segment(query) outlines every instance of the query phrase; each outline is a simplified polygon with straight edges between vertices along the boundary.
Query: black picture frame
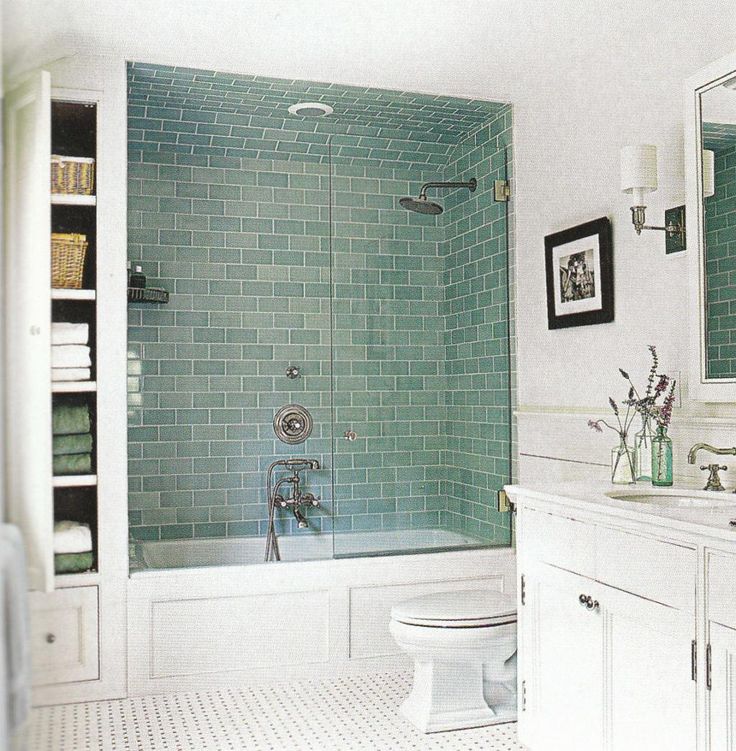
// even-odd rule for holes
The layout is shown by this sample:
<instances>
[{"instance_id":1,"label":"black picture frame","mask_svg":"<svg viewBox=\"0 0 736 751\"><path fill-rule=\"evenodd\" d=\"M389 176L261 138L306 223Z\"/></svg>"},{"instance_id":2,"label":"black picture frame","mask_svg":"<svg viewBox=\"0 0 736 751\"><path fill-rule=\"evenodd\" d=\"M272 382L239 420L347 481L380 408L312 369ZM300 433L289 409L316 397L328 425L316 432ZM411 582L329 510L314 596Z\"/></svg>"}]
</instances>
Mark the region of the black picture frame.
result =
<instances>
[{"instance_id":1,"label":"black picture frame","mask_svg":"<svg viewBox=\"0 0 736 751\"><path fill-rule=\"evenodd\" d=\"M548 328L554 329L606 323L614 320L613 250L611 221L606 217L602 217L565 230L545 236L545 256ZM574 243L568 256L561 255L570 243ZM567 258L567 267L563 269L559 263ZM570 312L564 312L567 305L571 308ZM590 248L584 241L590 238Z\"/></svg>"}]
</instances>

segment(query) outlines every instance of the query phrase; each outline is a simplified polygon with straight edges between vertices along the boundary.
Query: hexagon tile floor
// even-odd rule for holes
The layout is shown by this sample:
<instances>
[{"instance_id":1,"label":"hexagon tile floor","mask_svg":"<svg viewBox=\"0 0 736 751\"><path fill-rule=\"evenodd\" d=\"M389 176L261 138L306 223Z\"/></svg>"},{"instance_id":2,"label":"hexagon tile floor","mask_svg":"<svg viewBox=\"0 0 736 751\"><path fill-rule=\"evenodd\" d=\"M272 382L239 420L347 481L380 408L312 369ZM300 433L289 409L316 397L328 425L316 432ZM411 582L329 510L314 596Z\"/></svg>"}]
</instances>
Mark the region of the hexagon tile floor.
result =
<instances>
[{"instance_id":1,"label":"hexagon tile floor","mask_svg":"<svg viewBox=\"0 0 736 751\"><path fill-rule=\"evenodd\" d=\"M515 724L426 735L418 732L398 714L397 709L411 688L411 673L376 673L328 681L304 681L241 689L214 690L37 708L33 711L29 751L524 751L517 740Z\"/></svg>"}]
</instances>

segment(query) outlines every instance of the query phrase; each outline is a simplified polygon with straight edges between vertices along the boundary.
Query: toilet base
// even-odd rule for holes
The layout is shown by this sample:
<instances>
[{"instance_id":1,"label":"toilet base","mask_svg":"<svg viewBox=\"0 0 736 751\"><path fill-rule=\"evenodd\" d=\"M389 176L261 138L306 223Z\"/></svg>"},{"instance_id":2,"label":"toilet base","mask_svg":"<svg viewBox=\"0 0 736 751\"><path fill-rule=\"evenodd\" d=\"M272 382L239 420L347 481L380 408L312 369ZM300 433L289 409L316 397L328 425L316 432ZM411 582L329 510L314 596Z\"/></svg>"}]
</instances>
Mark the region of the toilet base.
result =
<instances>
[{"instance_id":1,"label":"toilet base","mask_svg":"<svg viewBox=\"0 0 736 751\"><path fill-rule=\"evenodd\" d=\"M439 660L416 660L412 691L400 708L401 714L419 730L426 733L472 728L516 721L516 692L514 684L483 682L483 664L459 662L447 662Z\"/></svg>"}]
</instances>

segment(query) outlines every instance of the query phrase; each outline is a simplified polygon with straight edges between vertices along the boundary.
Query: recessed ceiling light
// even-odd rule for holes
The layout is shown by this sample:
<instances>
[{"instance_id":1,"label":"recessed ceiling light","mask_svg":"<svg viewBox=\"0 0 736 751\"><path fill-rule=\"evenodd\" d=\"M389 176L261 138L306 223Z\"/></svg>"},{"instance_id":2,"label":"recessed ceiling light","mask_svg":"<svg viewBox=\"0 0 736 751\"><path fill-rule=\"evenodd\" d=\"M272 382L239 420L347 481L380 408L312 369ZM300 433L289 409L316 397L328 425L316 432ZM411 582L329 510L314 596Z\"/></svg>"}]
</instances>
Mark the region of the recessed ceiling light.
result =
<instances>
[{"instance_id":1,"label":"recessed ceiling light","mask_svg":"<svg viewBox=\"0 0 736 751\"><path fill-rule=\"evenodd\" d=\"M288 110L291 114L308 117L320 117L334 113L333 112L333 108L329 105L317 102L302 102L289 106Z\"/></svg>"}]
</instances>

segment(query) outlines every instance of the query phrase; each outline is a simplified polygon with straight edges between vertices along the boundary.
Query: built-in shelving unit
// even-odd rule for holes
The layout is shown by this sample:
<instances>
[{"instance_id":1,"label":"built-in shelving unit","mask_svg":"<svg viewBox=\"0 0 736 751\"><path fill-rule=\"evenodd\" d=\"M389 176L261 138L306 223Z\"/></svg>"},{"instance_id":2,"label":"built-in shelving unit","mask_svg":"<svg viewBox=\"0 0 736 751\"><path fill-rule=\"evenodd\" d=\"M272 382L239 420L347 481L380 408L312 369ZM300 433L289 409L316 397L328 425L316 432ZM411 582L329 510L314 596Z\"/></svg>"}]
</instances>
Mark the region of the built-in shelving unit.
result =
<instances>
[{"instance_id":1,"label":"built-in shelving unit","mask_svg":"<svg viewBox=\"0 0 736 751\"><path fill-rule=\"evenodd\" d=\"M54 519L76 521L90 526L93 540L93 571L59 574L65 582L86 579L98 570L97 539L97 491L96 458L97 430L96 329L97 297L96 293L97 263L97 200L93 190L93 194L51 193L51 232L83 234L88 245L79 288L52 287L51 298L52 323L85 324L88 335L85 342L75 341L74 345L89 348L90 362L87 378L79 378L78 369L88 370L84 363L70 364L72 376L78 380L51 380L52 410L73 410L85 416L84 425L78 429L78 435L91 435L92 447L73 458L84 460L84 468L93 470L82 474L67 474L68 469L76 468L68 455L55 456L52 483L54 491ZM97 106L95 102L52 100L51 105L51 152L63 157L97 159ZM52 348L55 346L52 333ZM75 432L73 427L66 432Z\"/></svg>"}]
</instances>

